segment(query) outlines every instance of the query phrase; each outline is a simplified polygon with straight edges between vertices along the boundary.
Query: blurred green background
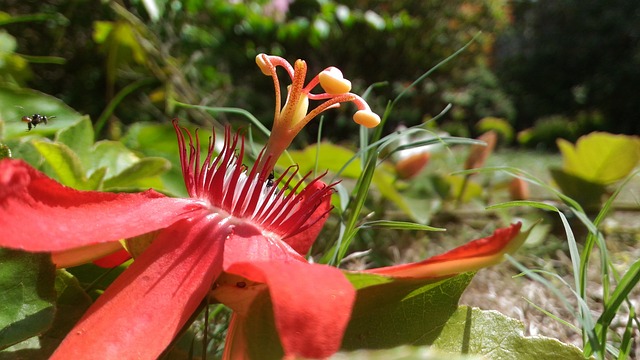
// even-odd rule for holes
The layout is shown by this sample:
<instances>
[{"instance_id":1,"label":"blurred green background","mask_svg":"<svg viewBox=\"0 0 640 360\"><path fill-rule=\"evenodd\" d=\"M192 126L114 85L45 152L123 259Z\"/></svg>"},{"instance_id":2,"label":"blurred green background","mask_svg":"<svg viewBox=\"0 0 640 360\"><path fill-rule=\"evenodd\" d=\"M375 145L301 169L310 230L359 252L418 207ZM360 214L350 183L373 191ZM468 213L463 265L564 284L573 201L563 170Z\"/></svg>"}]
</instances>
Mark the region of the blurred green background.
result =
<instances>
[{"instance_id":1,"label":"blurred green background","mask_svg":"<svg viewBox=\"0 0 640 360\"><path fill-rule=\"evenodd\" d=\"M120 139L124 126L143 121L164 122L176 116L201 124L231 122L234 118L175 107L175 101L210 106L232 106L247 109L269 126L273 112L273 84L255 67L254 56L261 52L282 56L291 61L302 57L310 66L310 74L330 65L338 66L354 84L354 92L363 93L370 84L386 82L374 88L368 99L379 113L389 101L417 77L476 37L473 45L414 89L395 109L387 126L391 130L399 124L415 125L439 113L448 103L454 105L439 125L454 135L473 136L488 129L475 126L483 117L504 119L515 131L511 144L539 148L554 148L557 136L573 141L579 136L595 130L632 134L640 133L640 100L640 2L633 0L551 0L391 1L277 0L217 1L213 0L55 1L3 0L0 15L0 86L5 87L27 87L57 97L82 114L89 114L96 127L98 138ZM357 126L350 121L351 109L326 114L337 130L328 136L348 136ZM315 138L316 124L306 130L310 140ZM26 107L24 115L34 112Z\"/></svg>"}]
</instances>

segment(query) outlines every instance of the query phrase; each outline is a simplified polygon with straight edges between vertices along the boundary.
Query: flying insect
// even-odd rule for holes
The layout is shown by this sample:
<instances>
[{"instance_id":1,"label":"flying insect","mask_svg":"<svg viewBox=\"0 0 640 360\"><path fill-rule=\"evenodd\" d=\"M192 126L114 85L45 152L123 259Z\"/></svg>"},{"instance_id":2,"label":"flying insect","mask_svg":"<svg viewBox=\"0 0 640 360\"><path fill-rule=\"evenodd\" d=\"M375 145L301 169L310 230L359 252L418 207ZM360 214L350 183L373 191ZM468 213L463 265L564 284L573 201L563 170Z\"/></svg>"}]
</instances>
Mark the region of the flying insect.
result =
<instances>
[{"instance_id":1,"label":"flying insect","mask_svg":"<svg viewBox=\"0 0 640 360\"><path fill-rule=\"evenodd\" d=\"M30 116L23 116L21 120L27 123L28 127L28 131L29 131L33 128L35 128L38 124L42 123L47 124L48 120L55 118L55 116L50 116L48 117L44 115L36 114L34 114Z\"/></svg>"}]
</instances>

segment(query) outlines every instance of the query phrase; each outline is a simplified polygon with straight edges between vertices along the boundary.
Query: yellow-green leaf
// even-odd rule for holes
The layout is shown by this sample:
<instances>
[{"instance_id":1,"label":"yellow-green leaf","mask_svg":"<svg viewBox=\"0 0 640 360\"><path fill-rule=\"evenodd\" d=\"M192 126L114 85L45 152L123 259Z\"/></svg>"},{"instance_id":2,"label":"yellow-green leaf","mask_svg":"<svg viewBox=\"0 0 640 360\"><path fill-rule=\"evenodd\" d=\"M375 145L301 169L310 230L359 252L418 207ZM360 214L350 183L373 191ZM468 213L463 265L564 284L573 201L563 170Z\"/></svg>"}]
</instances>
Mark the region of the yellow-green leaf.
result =
<instances>
[{"instance_id":1,"label":"yellow-green leaf","mask_svg":"<svg viewBox=\"0 0 640 360\"><path fill-rule=\"evenodd\" d=\"M595 132L590 134L580 137L575 145L563 139L558 139L557 144L563 156L563 170L568 173L592 182L605 185L615 182L624 178L633 170L640 160L640 140L637 136L617 135L601 132Z\"/></svg>"}]
</instances>

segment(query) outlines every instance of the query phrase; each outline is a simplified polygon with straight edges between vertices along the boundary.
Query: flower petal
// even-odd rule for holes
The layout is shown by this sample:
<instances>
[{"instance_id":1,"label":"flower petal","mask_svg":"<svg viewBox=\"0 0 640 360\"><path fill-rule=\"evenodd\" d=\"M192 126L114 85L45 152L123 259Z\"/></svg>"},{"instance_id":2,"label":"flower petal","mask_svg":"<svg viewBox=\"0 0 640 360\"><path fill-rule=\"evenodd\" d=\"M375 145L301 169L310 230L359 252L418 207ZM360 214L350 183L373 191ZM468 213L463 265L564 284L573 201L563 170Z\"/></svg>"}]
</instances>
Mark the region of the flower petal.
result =
<instances>
[{"instance_id":1,"label":"flower petal","mask_svg":"<svg viewBox=\"0 0 640 360\"><path fill-rule=\"evenodd\" d=\"M92 261L98 265L97 263L104 264L104 267L116 267L131 257L127 251L122 246L119 242L109 242L84 246L51 253L51 259L57 268L64 268L76 266L88 263Z\"/></svg>"},{"instance_id":2,"label":"flower petal","mask_svg":"<svg viewBox=\"0 0 640 360\"><path fill-rule=\"evenodd\" d=\"M229 227L222 225L217 214L182 220L162 232L154 242L97 300L67 336L53 355L52 359L154 359L158 357L181 329L210 289L213 282L221 271L224 241L230 231Z\"/></svg>"},{"instance_id":3,"label":"flower petal","mask_svg":"<svg viewBox=\"0 0 640 360\"><path fill-rule=\"evenodd\" d=\"M501 262L505 253L511 253L518 249L526 239L528 232L520 233L521 223L516 223L507 228L497 229L491 236L473 241L440 255L435 256L420 262L367 270L363 272L406 278L434 278L453 275L464 272L473 271Z\"/></svg>"},{"instance_id":4,"label":"flower petal","mask_svg":"<svg viewBox=\"0 0 640 360\"><path fill-rule=\"evenodd\" d=\"M124 249L121 250L101 258L93 261L94 264L100 267L107 268L111 268L116 267L122 264L132 258L131 254Z\"/></svg>"},{"instance_id":5,"label":"flower petal","mask_svg":"<svg viewBox=\"0 0 640 360\"><path fill-rule=\"evenodd\" d=\"M270 261L266 262L237 263L230 266L226 272L241 276L251 281L267 283L272 302L276 326L286 356L295 356L309 358L325 358L338 351L349 319L355 298L355 290L339 269L333 267L297 261Z\"/></svg>"},{"instance_id":6,"label":"flower petal","mask_svg":"<svg viewBox=\"0 0 640 360\"><path fill-rule=\"evenodd\" d=\"M134 194L122 193L118 194L93 191L80 191L61 185L22 161L6 159L0 161L0 246L31 251L57 251L130 237L167 227L177 221L188 216L195 210L202 209L203 205L194 200L169 198L152 190Z\"/></svg>"},{"instance_id":7,"label":"flower petal","mask_svg":"<svg viewBox=\"0 0 640 360\"><path fill-rule=\"evenodd\" d=\"M223 360L240 360L249 359L248 341L244 327L246 319L240 318L237 313L233 312L227 330L227 335L225 342L224 351L222 357Z\"/></svg>"},{"instance_id":8,"label":"flower petal","mask_svg":"<svg viewBox=\"0 0 640 360\"><path fill-rule=\"evenodd\" d=\"M309 216L307 221L300 227L304 230L294 235L284 239L284 241L292 247L296 251L301 254L306 254L314 243L323 227L328 217L329 212L332 208L331 201L331 196L326 196L321 199L320 204L313 213ZM307 193L308 195L301 200L304 203L317 191L327 186L327 185L320 181L310 183L309 187L312 187L311 191ZM302 206L316 206L313 204L303 204Z\"/></svg>"}]
</instances>

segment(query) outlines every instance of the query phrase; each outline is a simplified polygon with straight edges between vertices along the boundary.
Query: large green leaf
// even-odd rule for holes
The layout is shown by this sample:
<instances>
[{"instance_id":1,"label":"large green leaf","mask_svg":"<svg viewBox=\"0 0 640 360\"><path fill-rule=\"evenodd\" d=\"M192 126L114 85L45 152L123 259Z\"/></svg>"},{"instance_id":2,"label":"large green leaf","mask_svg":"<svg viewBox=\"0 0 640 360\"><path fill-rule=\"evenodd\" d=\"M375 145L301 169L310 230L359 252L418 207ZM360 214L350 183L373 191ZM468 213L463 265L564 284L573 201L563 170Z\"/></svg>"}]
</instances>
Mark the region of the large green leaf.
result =
<instances>
[{"instance_id":1,"label":"large green leaf","mask_svg":"<svg viewBox=\"0 0 640 360\"><path fill-rule=\"evenodd\" d=\"M56 131L67 127L75 123L81 119L82 115L78 113L69 107L60 100L51 96L29 89L21 89L5 87L0 87L0 122L4 122L4 131L0 135L2 140L17 138L29 134L53 135ZM30 116L36 113L50 117L51 116L56 116L46 124L41 124L27 133L27 124L21 121L22 116Z\"/></svg>"},{"instance_id":2,"label":"large green leaf","mask_svg":"<svg viewBox=\"0 0 640 360\"><path fill-rule=\"evenodd\" d=\"M582 351L575 346L562 343L556 339L539 336L527 337L523 335L524 325L517 320L508 317L496 311L486 311L461 305L449 318L431 346L403 346L382 350L361 350L339 353L332 357L333 360L346 359L383 359L387 360L414 359L437 359L460 360L481 359L504 360L532 360L549 359L578 360L584 359Z\"/></svg>"},{"instance_id":3,"label":"large green leaf","mask_svg":"<svg viewBox=\"0 0 640 360\"><path fill-rule=\"evenodd\" d=\"M147 158L143 158L128 167L118 174L106 180L104 184L105 189L129 186L135 185L141 180L161 175L168 170L171 166L170 162L163 158L149 157Z\"/></svg>"},{"instance_id":4,"label":"large green leaf","mask_svg":"<svg viewBox=\"0 0 640 360\"><path fill-rule=\"evenodd\" d=\"M452 315L442 329L438 337L433 344L435 348L455 353L464 353L484 355L485 358L497 360L525 360L558 359L568 360L575 359L584 359L582 351L575 346L562 343L556 339L539 336L523 336L524 326L520 321L506 316L496 311L486 311L461 305Z\"/></svg>"},{"instance_id":5,"label":"large green leaf","mask_svg":"<svg viewBox=\"0 0 640 360\"><path fill-rule=\"evenodd\" d=\"M44 140L34 140L32 143L49 166L57 178L63 184L77 189L86 190L94 190L88 187L87 180L80 160L74 151L64 144L59 142L52 142Z\"/></svg>"},{"instance_id":6,"label":"large green leaf","mask_svg":"<svg viewBox=\"0 0 640 360\"><path fill-rule=\"evenodd\" d=\"M55 317L50 329L42 335L30 338L6 349L0 353L0 360L9 359L48 359L73 327L86 311L92 302L90 297L85 293L77 279L72 275L64 270L58 270L55 280L55 289L57 294L57 300Z\"/></svg>"},{"instance_id":7,"label":"large green leaf","mask_svg":"<svg viewBox=\"0 0 640 360\"><path fill-rule=\"evenodd\" d=\"M84 117L81 121L69 127L58 132L56 137L56 141L63 143L75 152L85 167L88 167L86 163L90 160L89 157L90 150L94 143L94 132L92 124L88 117Z\"/></svg>"},{"instance_id":8,"label":"large green leaf","mask_svg":"<svg viewBox=\"0 0 640 360\"><path fill-rule=\"evenodd\" d=\"M437 350L430 346L423 346L419 347L409 346L401 346L392 349L372 350L366 350L346 351L340 352L330 357L331 360L418 360L485 360L487 359L479 355L473 356L474 355L453 354Z\"/></svg>"},{"instance_id":9,"label":"large green leaf","mask_svg":"<svg viewBox=\"0 0 640 360\"><path fill-rule=\"evenodd\" d=\"M359 274L355 278L358 288L356 301L351 320L345 334L342 347L344 350L393 348L401 345L430 345L437 339L444 325L456 310L459 298L473 277L471 272L443 280L407 279L398 279L378 285L381 276L373 275ZM352 274L347 274L348 279L352 280Z\"/></svg>"},{"instance_id":10,"label":"large green leaf","mask_svg":"<svg viewBox=\"0 0 640 360\"><path fill-rule=\"evenodd\" d=\"M95 171L102 168L106 169L104 185L104 189L119 187L133 187L147 185L152 185L143 181L160 175L168 170L171 167L170 162L162 158L151 157L143 158L139 157L126 147L123 143L114 141L99 141L95 145L89 155L87 165L89 172Z\"/></svg>"},{"instance_id":11,"label":"large green leaf","mask_svg":"<svg viewBox=\"0 0 640 360\"><path fill-rule=\"evenodd\" d=\"M420 346L431 345L437 349L458 354L482 355L492 359L539 359L552 357L566 359L582 359L582 352L577 348L549 338L523 336L524 327L519 321L507 317L495 311L483 311L457 305L458 299L472 278L470 273L439 281L407 280L381 281L381 277L364 274L347 274L359 290L353 314L342 345L343 350L368 349L389 349L404 345Z\"/></svg>"},{"instance_id":12,"label":"large green leaf","mask_svg":"<svg viewBox=\"0 0 640 360\"><path fill-rule=\"evenodd\" d=\"M56 293L54 289L55 269L48 254L35 254L5 249L0 249L0 350L11 345L42 333L49 328L54 318Z\"/></svg>"},{"instance_id":13,"label":"large green leaf","mask_svg":"<svg viewBox=\"0 0 640 360\"><path fill-rule=\"evenodd\" d=\"M85 292L76 278L65 270L58 270L55 282L56 291L58 295L57 302L57 310L53 325L50 330L40 337L41 355L48 356L53 352L89 307L92 302L91 298Z\"/></svg>"},{"instance_id":14,"label":"large green leaf","mask_svg":"<svg viewBox=\"0 0 640 360\"><path fill-rule=\"evenodd\" d=\"M579 138L575 145L563 139L558 139L557 144L563 156L563 170L568 173L582 178L591 182L606 185L622 179L633 170L640 160L640 140L637 136L617 135L601 132L595 132Z\"/></svg>"}]
</instances>

